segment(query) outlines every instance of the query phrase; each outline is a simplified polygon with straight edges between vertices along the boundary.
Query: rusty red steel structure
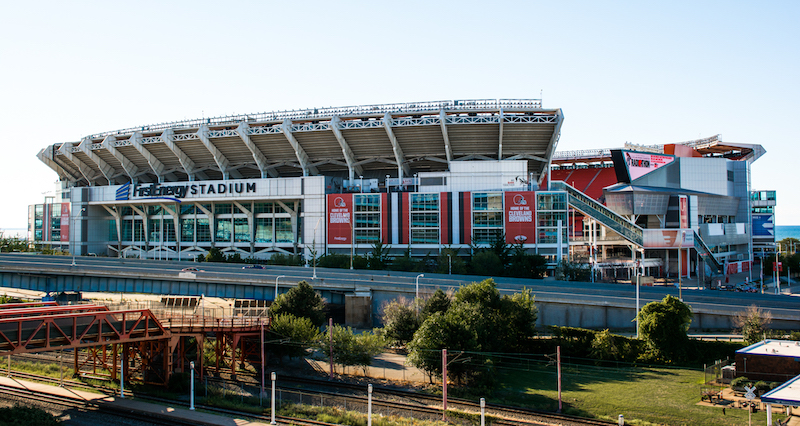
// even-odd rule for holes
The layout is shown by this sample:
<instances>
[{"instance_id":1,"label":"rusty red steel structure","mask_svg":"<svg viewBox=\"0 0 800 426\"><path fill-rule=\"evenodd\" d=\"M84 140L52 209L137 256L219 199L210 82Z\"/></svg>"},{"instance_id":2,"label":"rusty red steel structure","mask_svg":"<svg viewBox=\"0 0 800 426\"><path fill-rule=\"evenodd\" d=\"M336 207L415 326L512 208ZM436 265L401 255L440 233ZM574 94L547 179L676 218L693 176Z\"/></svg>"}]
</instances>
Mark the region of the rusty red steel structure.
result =
<instances>
[{"instance_id":1,"label":"rusty red steel structure","mask_svg":"<svg viewBox=\"0 0 800 426\"><path fill-rule=\"evenodd\" d=\"M42 302L26 302L14 303L0 304L0 310L10 309L14 309L30 307L54 306L58 306L58 303L54 301L46 301Z\"/></svg>"},{"instance_id":2,"label":"rusty red steel structure","mask_svg":"<svg viewBox=\"0 0 800 426\"><path fill-rule=\"evenodd\" d=\"M72 350L74 354L74 372L117 380L124 359L124 380L151 384L166 385L172 372L188 372L190 362L194 362L200 377L206 372L202 356L206 338L214 336L216 360L213 370L218 374L230 366L230 375L236 376L237 367L248 361L260 365L260 332L262 324L269 326L268 320L261 317L214 318L195 315L164 315L157 317L150 309L110 310L104 305L59 305L52 302L26 304L14 304L0 308L0 356L16 354L62 350Z\"/></svg>"}]
</instances>

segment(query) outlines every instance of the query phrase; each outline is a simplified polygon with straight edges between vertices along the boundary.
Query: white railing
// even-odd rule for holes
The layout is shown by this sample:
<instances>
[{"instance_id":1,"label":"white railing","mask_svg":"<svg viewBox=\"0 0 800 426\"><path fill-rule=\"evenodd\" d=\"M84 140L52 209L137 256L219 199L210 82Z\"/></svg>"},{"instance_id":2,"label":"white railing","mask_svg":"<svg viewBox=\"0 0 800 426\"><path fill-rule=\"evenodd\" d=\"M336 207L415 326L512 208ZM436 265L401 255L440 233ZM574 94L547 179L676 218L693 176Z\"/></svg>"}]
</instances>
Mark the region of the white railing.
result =
<instances>
[{"instance_id":1,"label":"white railing","mask_svg":"<svg viewBox=\"0 0 800 426\"><path fill-rule=\"evenodd\" d=\"M281 122L287 119L291 120L306 119L328 119L334 116L374 116L389 113L422 113L443 110L449 111L470 110L533 110L542 108L541 99L482 99L478 100L455 100L400 103L339 107L312 108L306 109L223 116L208 118L159 123L94 134L88 137L96 139L111 135L120 135L129 134L139 131L149 131L164 130L170 128L191 128L198 127L203 124L210 125L237 125L242 122Z\"/></svg>"}]
</instances>

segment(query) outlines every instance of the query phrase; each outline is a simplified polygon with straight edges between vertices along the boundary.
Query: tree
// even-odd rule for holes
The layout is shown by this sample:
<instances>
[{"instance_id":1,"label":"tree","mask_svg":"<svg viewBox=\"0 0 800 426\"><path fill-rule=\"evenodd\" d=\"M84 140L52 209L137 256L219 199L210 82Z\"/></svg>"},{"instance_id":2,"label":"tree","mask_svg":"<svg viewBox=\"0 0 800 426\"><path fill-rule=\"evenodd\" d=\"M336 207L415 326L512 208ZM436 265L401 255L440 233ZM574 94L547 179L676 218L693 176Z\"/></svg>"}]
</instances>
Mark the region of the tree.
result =
<instances>
[{"instance_id":1,"label":"tree","mask_svg":"<svg viewBox=\"0 0 800 426\"><path fill-rule=\"evenodd\" d=\"M770 312L766 312L753 304L743 311L738 312L733 319L733 324L742 335L746 346L761 341L764 337L768 327L772 320L772 316Z\"/></svg>"},{"instance_id":2,"label":"tree","mask_svg":"<svg viewBox=\"0 0 800 426\"><path fill-rule=\"evenodd\" d=\"M450 305L451 301L445 292L438 288L434 293L425 303L421 310L420 320L423 321L436 312L446 312Z\"/></svg>"},{"instance_id":3,"label":"tree","mask_svg":"<svg viewBox=\"0 0 800 426\"><path fill-rule=\"evenodd\" d=\"M209 249L209 250L205 257L205 261L210 262L225 262L225 256L219 248L213 247Z\"/></svg>"},{"instance_id":4,"label":"tree","mask_svg":"<svg viewBox=\"0 0 800 426\"><path fill-rule=\"evenodd\" d=\"M320 295L314 291L311 285L304 281L300 281L297 287L292 288L286 293L277 296L270 309L270 314L273 319L282 314L291 314L297 317L308 318L316 326L320 326L325 322L324 301Z\"/></svg>"},{"instance_id":5,"label":"tree","mask_svg":"<svg viewBox=\"0 0 800 426\"><path fill-rule=\"evenodd\" d=\"M284 356L293 357L300 357L304 355L307 349L320 339L319 329L312 322L309 318L299 318L291 314L286 313L275 316L271 319L269 341L265 346L269 351L280 359Z\"/></svg>"},{"instance_id":6,"label":"tree","mask_svg":"<svg viewBox=\"0 0 800 426\"><path fill-rule=\"evenodd\" d=\"M482 250L473 257L471 264L472 272L476 275L486 276L490 277L497 276L502 276L504 273L504 265L498 255L494 251L488 250Z\"/></svg>"},{"instance_id":7,"label":"tree","mask_svg":"<svg viewBox=\"0 0 800 426\"><path fill-rule=\"evenodd\" d=\"M419 327L420 321L415 308L409 300L403 297L401 297L385 304L383 308L383 315L382 319L386 336L390 339L403 345L412 340L414 334Z\"/></svg>"},{"instance_id":8,"label":"tree","mask_svg":"<svg viewBox=\"0 0 800 426\"><path fill-rule=\"evenodd\" d=\"M445 274L451 273L456 274L466 274L467 272L466 262L458 256L459 249L455 249L449 248L442 249L437 259L437 266L436 273Z\"/></svg>"},{"instance_id":9,"label":"tree","mask_svg":"<svg viewBox=\"0 0 800 426\"><path fill-rule=\"evenodd\" d=\"M412 271L417 267L418 261L411 257L410 248L406 248L403 256L394 258L390 266L390 270L403 271Z\"/></svg>"},{"instance_id":10,"label":"tree","mask_svg":"<svg viewBox=\"0 0 800 426\"><path fill-rule=\"evenodd\" d=\"M677 298L667 294L660 302L651 302L645 305L639 313L640 335L647 344L653 355L666 361L678 361L685 354L686 344L688 340L688 331L692 318L691 308Z\"/></svg>"},{"instance_id":11,"label":"tree","mask_svg":"<svg viewBox=\"0 0 800 426\"><path fill-rule=\"evenodd\" d=\"M510 259L510 263L506 271L508 276L523 278L543 278L547 270L547 260L543 256L536 254L531 254L527 253L521 244L513 245L513 251Z\"/></svg>"},{"instance_id":12,"label":"tree","mask_svg":"<svg viewBox=\"0 0 800 426\"><path fill-rule=\"evenodd\" d=\"M570 262L566 260L562 260L558 264L556 269L557 279L569 281L590 281L591 277L591 267L587 264Z\"/></svg>"},{"instance_id":13,"label":"tree","mask_svg":"<svg viewBox=\"0 0 800 426\"><path fill-rule=\"evenodd\" d=\"M389 260L388 254L389 248L383 244L382 239L373 245L373 249L370 253L367 258L367 265L368 269L375 270L384 270L388 264Z\"/></svg>"},{"instance_id":14,"label":"tree","mask_svg":"<svg viewBox=\"0 0 800 426\"><path fill-rule=\"evenodd\" d=\"M334 362L347 366L355 366L360 367L365 370L372 363L372 359L377 355L383 352L386 345L384 340L381 336L371 332L365 331L360 334L355 334L351 328L335 325L333 328L333 356ZM328 349L328 342L323 338L319 345L320 349Z\"/></svg>"},{"instance_id":15,"label":"tree","mask_svg":"<svg viewBox=\"0 0 800 426\"><path fill-rule=\"evenodd\" d=\"M463 286L457 291L445 311L437 310L443 307L442 295L430 299L438 301L430 304L432 313L425 319L409 344L409 360L430 375L441 374L441 349L447 349L452 354L465 353L470 354L452 358L456 360L448 370L448 375L460 382L469 382L482 377L491 363L483 353L492 352L505 352L517 350L525 340L533 335L536 320L538 315L531 292L527 290L512 296L501 296L492 278L484 281ZM459 361L469 359L469 365Z\"/></svg>"}]
</instances>

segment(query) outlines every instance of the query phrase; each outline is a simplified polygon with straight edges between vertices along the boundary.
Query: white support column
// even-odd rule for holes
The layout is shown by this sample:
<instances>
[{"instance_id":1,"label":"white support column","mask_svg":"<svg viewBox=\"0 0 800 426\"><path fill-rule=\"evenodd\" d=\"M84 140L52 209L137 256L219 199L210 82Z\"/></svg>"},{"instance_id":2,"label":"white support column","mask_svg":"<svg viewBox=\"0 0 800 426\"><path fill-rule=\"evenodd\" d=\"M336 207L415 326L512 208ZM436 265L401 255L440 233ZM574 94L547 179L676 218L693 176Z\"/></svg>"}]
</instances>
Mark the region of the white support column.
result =
<instances>
[{"instance_id":1,"label":"white support column","mask_svg":"<svg viewBox=\"0 0 800 426\"><path fill-rule=\"evenodd\" d=\"M254 250L255 242L255 223L254 212L252 208L245 206L239 202L234 200L233 204L237 206L241 211L247 215L248 224L249 230L250 254L252 255Z\"/></svg>"},{"instance_id":2,"label":"white support column","mask_svg":"<svg viewBox=\"0 0 800 426\"><path fill-rule=\"evenodd\" d=\"M259 149L252 141L249 136L249 125L243 121L236 130L237 133L251 152L258 168L259 168L262 178L273 177L277 177L277 172L268 168L267 159Z\"/></svg>"},{"instance_id":3,"label":"white support column","mask_svg":"<svg viewBox=\"0 0 800 426\"><path fill-rule=\"evenodd\" d=\"M117 241L118 257L121 257L121 246L122 248L121 239L121 226L122 220L121 215L115 205L114 208L112 208L106 205L101 205L115 220L116 229L117 235Z\"/></svg>"},{"instance_id":4,"label":"white support column","mask_svg":"<svg viewBox=\"0 0 800 426\"><path fill-rule=\"evenodd\" d=\"M140 132L135 132L130 138L131 145L146 159L151 169L156 176L159 182L163 182L164 178L164 165L143 145L141 141L142 137Z\"/></svg>"},{"instance_id":5,"label":"white support column","mask_svg":"<svg viewBox=\"0 0 800 426\"><path fill-rule=\"evenodd\" d=\"M94 179L98 176L89 166L82 162L79 158L72 154L71 150L73 145L71 142L62 143L62 144L58 151L65 158L70 162L74 164L87 181L90 186L94 186Z\"/></svg>"},{"instance_id":6,"label":"white support column","mask_svg":"<svg viewBox=\"0 0 800 426\"><path fill-rule=\"evenodd\" d=\"M74 186L75 183L79 178L75 176L72 172L67 170L59 164L54 160L52 151L52 147L47 147L49 148L42 149L37 155L38 158L58 174L60 179L64 180L69 182L70 186Z\"/></svg>"},{"instance_id":7,"label":"white support column","mask_svg":"<svg viewBox=\"0 0 800 426\"><path fill-rule=\"evenodd\" d=\"M332 116L330 127L341 147L343 155L348 167L348 175L351 182L354 178L355 174L363 175L363 170L361 166L356 164L354 155L346 141L339 127L341 121L338 116Z\"/></svg>"},{"instance_id":8,"label":"white support column","mask_svg":"<svg viewBox=\"0 0 800 426\"><path fill-rule=\"evenodd\" d=\"M175 155L178 159L186 174L188 175L189 181L195 181L195 164L176 144L173 139L173 135L174 133L172 129L166 129L161 135L160 137L165 144Z\"/></svg>"},{"instance_id":9,"label":"white support column","mask_svg":"<svg viewBox=\"0 0 800 426\"><path fill-rule=\"evenodd\" d=\"M91 150L92 139L85 137L81 142L78 147L87 157L96 164L98 168L111 186L114 184L113 178L116 173L115 169L107 163Z\"/></svg>"},{"instance_id":10,"label":"white support column","mask_svg":"<svg viewBox=\"0 0 800 426\"><path fill-rule=\"evenodd\" d=\"M108 136L103 140L102 144L105 149L120 162L127 175L128 175L131 181L135 180L138 173L138 167L134 164L118 150L117 150L115 146L116 138L113 136Z\"/></svg>"},{"instance_id":11,"label":"white support column","mask_svg":"<svg viewBox=\"0 0 800 426\"><path fill-rule=\"evenodd\" d=\"M314 165L310 164L309 157L294 136L291 129L292 123L290 120L286 119L282 124L281 128L285 136L294 150L299 163L303 171L303 176L309 176L310 174L317 175L320 174Z\"/></svg>"},{"instance_id":12,"label":"white support column","mask_svg":"<svg viewBox=\"0 0 800 426\"><path fill-rule=\"evenodd\" d=\"M503 132L504 120L504 116L502 108L499 111L499 129L498 152L498 160L503 160Z\"/></svg>"},{"instance_id":13,"label":"white support column","mask_svg":"<svg viewBox=\"0 0 800 426\"><path fill-rule=\"evenodd\" d=\"M411 174L410 169L406 163L404 154L392 130L392 116L387 112L384 116L383 121L384 126L393 148L398 168L398 177L402 180L403 176L410 176Z\"/></svg>"},{"instance_id":14,"label":"white support column","mask_svg":"<svg viewBox=\"0 0 800 426\"><path fill-rule=\"evenodd\" d=\"M453 155L446 124L447 120L446 114L444 110L440 110L439 116L441 129L442 129L443 138L444 142L445 152L448 163L452 161Z\"/></svg>"}]
</instances>

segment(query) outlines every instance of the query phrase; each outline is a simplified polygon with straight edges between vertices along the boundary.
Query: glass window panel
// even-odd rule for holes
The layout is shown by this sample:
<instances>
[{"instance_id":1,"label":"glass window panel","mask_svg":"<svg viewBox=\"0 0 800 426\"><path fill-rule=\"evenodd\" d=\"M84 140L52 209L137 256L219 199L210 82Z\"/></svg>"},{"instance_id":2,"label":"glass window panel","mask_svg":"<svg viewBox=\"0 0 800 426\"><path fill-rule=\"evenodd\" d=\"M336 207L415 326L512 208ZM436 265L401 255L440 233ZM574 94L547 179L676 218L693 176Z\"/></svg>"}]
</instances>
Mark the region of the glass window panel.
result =
<instances>
[{"instance_id":1,"label":"glass window panel","mask_svg":"<svg viewBox=\"0 0 800 426\"><path fill-rule=\"evenodd\" d=\"M273 213L273 203L267 202L263 202L265 203L255 203L254 208L254 213L258 214L259 213Z\"/></svg>"},{"instance_id":2,"label":"glass window panel","mask_svg":"<svg viewBox=\"0 0 800 426\"><path fill-rule=\"evenodd\" d=\"M275 218L276 242L281 243L293 243L293 234L291 226L291 218Z\"/></svg>"},{"instance_id":3,"label":"glass window panel","mask_svg":"<svg viewBox=\"0 0 800 426\"><path fill-rule=\"evenodd\" d=\"M148 219L149 242L161 242L161 219Z\"/></svg>"},{"instance_id":4,"label":"glass window panel","mask_svg":"<svg viewBox=\"0 0 800 426\"><path fill-rule=\"evenodd\" d=\"M232 208L232 204L228 203L219 203L221 204L216 204L215 209L215 213L218 214L231 214Z\"/></svg>"},{"instance_id":5,"label":"glass window panel","mask_svg":"<svg viewBox=\"0 0 800 426\"><path fill-rule=\"evenodd\" d=\"M235 218L234 222L235 242L250 242L250 229L249 224L247 218Z\"/></svg>"},{"instance_id":6,"label":"glass window panel","mask_svg":"<svg viewBox=\"0 0 800 426\"><path fill-rule=\"evenodd\" d=\"M439 210L439 205L438 201L439 199L439 194L411 194L411 211L424 211Z\"/></svg>"},{"instance_id":7,"label":"glass window panel","mask_svg":"<svg viewBox=\"0 0 800 426\"><path fill-rule=\"evenodd\" d=\"M180 220L181 226L181 240L184 242L194 242L194 236L195 218L183 218Z\"/></svg>"},{"instance_id":8,"label":"glass window panel","mask_svg":"<svg viewBox=\"0 0 800 426\"><path fill-rule=\"evenodd\" d=\"M197 218L196 223L196 242L211 242L211 236L209 218Z\"/></svg>"},{"instance_id":9,"label":"glass window panel","mask_svg":"<svg viewBox=\"0 0 800 426\"><path fill-rule=\"evenodd\" d=\"M121 240L124 241L133 241L132 237L133 227L133 221L127 219L122 221L121 226L121 231L122 235Z\"/></svg>"},{"instance_id":10,"label":"glass window panel","mask_svg":"<svg viewBox=\"0 0 800 426\"><path fill-rule=\"evenodd\" d=\"M268 243L273 241L273 229L272 225L273 219L271 218L256 218L256 242L266 242Z\"/></svg>"},{"instance_id":11,"label":"glass window panel","mask_svg":"<svg viewBox=\"0 0 800 426\"><path fill-rule=\"evenodd\" d=\"M473 243L478 244L484 244L493 243L499 239L502 235L502 229L473 229Z\"/></svg>"},{"instance_id":12,"label":"glass window panel","mask_svg":"<svg viewBox=\"0 0 800 426\"><path fill-rule=\"evenodd\" d=\"M174 222L172 219L165 219L163 222L163 231L164 241L169 242L176 242L176 236Z\"/></svg>"},{"instance_id":13,"label":"glass window panel","mask_svg":"<svg viewBox=\"0 0 800 426\"><path fill-rule=\"evenodd\" d=\"M112 219L108 221L108 227L109 241L117 241L118 237L116 222L117 221ZM58 240L54 236L53 241L57 241ZM59 240L60 238L60 230L59 232Z\"/></svg>"},{"instance_id":14,"label":"glass window panel","mask_svg":"<svg viewBox=\"0 0 800 426\"><path fill-rule=\"evenodd\" d=\"M439 240L439 233L438 229L427 229L411 229L411 244L438 244Z\"/></svg>"},{"instance_id":15,"label":"glass window panel","mask_svg":"<svg viewBox=\"0 0 800 426\"><path fill-rule=\"evenodd\" d=\"M230 242L232 234L232 224L230 218L217 218L215 222L216 229L216 233L215 242Z\"/></svg>"},{"instance_id":16,"label":"glass window panel","mask_svg":"<svg viewBox=\"0 0 800 426\"><path fill-rule=\"evenodd\" d=\"M356 194L354 196L355 212L376 212L380 211L380 194L372 194L366 195Z\"/></svg>"},{"instance_id":17,"label":"glass window panel","mask_svg":"<svg viewBox=\"0 0 800 426\"><path fill-rule=\"evenodd\" d=\"M196 209L194 205L186 203L182 203L180 206L180 213L181 215L190 214L194 214Z\"/></svg>"},{"instance_id":18,"label":"glass window panel","mask_svg":"<svg viewBox=\"0 0 800 426\"><path fill-rule=\"evenodd\" d=\"M133 231L134 241L139 242L145 242L144 235L144 228L142 219L133 219Z\"/></svg>"}]
</instances>

